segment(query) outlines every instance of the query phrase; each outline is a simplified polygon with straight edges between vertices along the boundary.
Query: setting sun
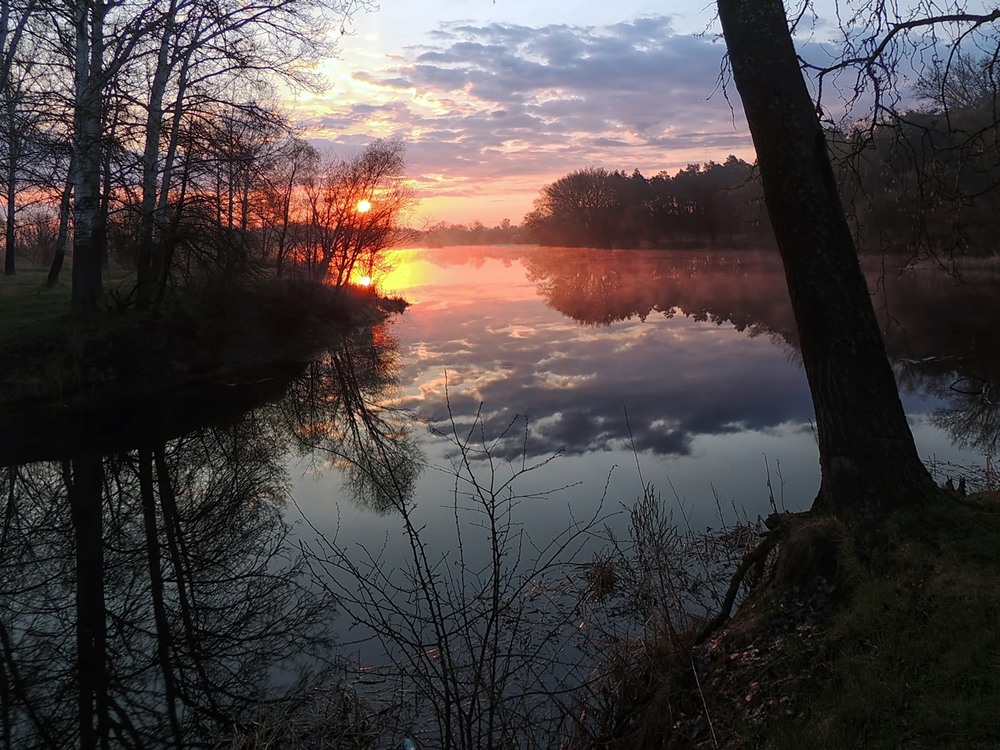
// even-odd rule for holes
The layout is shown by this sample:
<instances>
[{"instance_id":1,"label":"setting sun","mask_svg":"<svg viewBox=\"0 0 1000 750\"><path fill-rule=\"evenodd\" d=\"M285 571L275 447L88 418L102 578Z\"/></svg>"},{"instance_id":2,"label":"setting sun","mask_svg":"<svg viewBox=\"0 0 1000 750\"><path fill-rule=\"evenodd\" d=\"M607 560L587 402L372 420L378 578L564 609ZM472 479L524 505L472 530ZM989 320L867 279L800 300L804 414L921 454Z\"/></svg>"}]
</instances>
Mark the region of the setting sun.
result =
<instances>
[{"instance_id":1,"label":"setting sun","mask_svg":"<svg viewBox=\"0 0 1000 750\"><path fill-rule=\"evenodd\" d=\"M369 200L365 199L361 199L357 204L356 209L358 213L366 213L371 210L372 204Z\"/></svg>"},{"instance_id":2,"label":"setting sun","mask_svg":"<svg viewBox=\"0 0 1000 750\"><path fill-rule=\"evenodd\" d=\"M372 284L372 280L370 276L364 276L359 278L358 278L357 282L360 286L364 287L368 287Z\"/></svg>"}]
</instances>

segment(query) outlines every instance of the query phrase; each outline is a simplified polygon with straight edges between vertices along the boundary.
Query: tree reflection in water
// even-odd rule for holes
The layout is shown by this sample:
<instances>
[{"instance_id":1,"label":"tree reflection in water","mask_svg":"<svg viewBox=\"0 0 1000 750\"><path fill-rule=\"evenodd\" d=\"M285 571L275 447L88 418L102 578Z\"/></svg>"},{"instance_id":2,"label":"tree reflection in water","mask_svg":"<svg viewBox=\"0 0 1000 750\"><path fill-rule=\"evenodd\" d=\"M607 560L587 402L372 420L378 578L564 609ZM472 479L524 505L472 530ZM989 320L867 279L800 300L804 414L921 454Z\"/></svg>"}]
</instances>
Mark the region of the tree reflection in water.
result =
<instances>
[{"instance_id":1,"label":"tree reflection in water","mask_svg":"<svg viewBox=\"0 0 1000 750\"><path fill-rule=\"evenodd\" d=\"M950 406L935 413L935 423L950 434L957 444L964 448L975 449L988 456L995 456L1000 442L1000 407L997 403L997 390L996 382L971 380L966 378L952 384L951 388L955 395Z\"/></svg>"},{"instance_id":2,"label":"tree reflection in water","mask_svg":"<svg viewBox=\"0 0 1000 750\"><path fill-rule=\"evenodd\" d=\"M340 346L309 365L303 375L291 384L288 397L279 404L292 436L302 451L318 459L325 458L343 470L347 486L356 502L377 513L387 513L412 497L422 459L421 451L412 433L413 415L393 409L398 384L399 358L397 341L389 333L386 323L369 329L361 330L346 338Z\"/></svg>"},{"instance_id":3,"label":"tree reflection in water","mask_svg":"<svg viewBox=\"0 0 1000 750\"><path fill-rule=\"evenodd\" d=\"M3 467L0 530L0 730L5 748L183 747L212 746L222 737L245 735L265 706L319 685L329 690L326 709L339 718L325 730L357 731L340 688L330 689L317 665L329 664L332 644L326 627L334 602L315 587L283 517L288 481L285 461L290 441L337 456L363 500L380 508L383 483L407 492L416 476L408 430L402 419L371 407L395 376L393 341L369 332L355 335L308 368L280 402L261 404L254 388L247 389L252 410L237 416L212 414L208 404L226 401L232 407L232 383L188 404L206 420L221 420L176 434L133 434L130 449L106 449L97 433L65 455ZM165 423L151 415L148 424Z\"/></svg>"},{"instance_id":4,"label":"tree reflection in water","mask_svg":"<svg viewBox=\"0 0 1000 750\"><path fill-rule=\"evenodd\" d=\"M764 252L705 253L623 252L551 249L530 254L525 261L528 274L549 306L586 325L604 326L634 318L642 320L656 313L669 317L680 314L770 338L798 355L794 322L778 257ZM933 396L947 404L936 411L932 422L949 433L959 447L981 450L990 465L1000 443L1000 415L995 396L1000 378L1000 362L995 343L1000 282L993 268L968 267L953 276L936 269L908 269L893 271L870 261L867 278L899 385L906 391ZM994 489L996 478L987 467L982 483Z\"/></svg>"},{"instance_id":5,"label":"tree reflection in water","mask_svg":"<svg viewBox=\"0 0 1000 750\"><path fill-rule=\"evenodd\" d=\"M763 252L699 253L581 251L577 250L545 250L530 255L526 262L528 279L538 284L539 293L550 307L579 322L599 326L636 318L644 320L654 312L670 317L678 313L719 324L728 323L738 330L751 333L769 332L789 342L796 342L795 328L780 261L775 255Z\"/></svg>"}]
</instances>

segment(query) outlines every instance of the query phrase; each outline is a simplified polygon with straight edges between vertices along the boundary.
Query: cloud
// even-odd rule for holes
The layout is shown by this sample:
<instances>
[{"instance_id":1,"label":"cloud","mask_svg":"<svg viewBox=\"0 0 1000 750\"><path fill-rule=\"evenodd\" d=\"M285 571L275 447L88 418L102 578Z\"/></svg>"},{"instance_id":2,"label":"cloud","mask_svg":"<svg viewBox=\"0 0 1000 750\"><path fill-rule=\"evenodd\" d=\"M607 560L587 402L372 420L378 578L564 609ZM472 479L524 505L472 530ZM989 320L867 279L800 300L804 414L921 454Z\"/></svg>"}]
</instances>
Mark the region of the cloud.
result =
<instances>
[{"instance_id":1,"label":"cloud","mask_svg":"<svg viewBox=\"0 0 1000 750\"><path fill-rule=\"evenodd\" d=\"M724 48L707 37L675 33L670 16L647 16L604 26L557 24L535 27L513 24L441 24L424 45L408 47L378 68L354 72L347 86L354 94L328 99L326 113L304 119L334 144L361 133L401 136L407 143L409 164L414 174L439 174L449 178L447 189L421 185L425 195L481 195L487 182L509 189L516 183L529 193L575 169L591 166L630 170L636 167L648 174L675 169L693 161L718 160L733 152L748 156L752 151L736 102L731 106L717 85Z\"/></svg>"}]
</instances>

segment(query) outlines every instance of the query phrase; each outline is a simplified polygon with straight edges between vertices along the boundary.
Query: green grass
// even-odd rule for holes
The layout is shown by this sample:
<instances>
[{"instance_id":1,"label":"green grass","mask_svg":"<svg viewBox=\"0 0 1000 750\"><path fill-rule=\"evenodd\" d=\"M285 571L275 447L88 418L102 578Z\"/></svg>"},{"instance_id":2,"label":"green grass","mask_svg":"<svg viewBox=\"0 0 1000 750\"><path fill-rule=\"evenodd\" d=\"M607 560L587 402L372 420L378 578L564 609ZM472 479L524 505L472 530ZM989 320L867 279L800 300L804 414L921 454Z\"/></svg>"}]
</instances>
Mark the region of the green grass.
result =
<instances>
[{"instance_id":1,"label":"green grass","mask_svg":"<svg viewBox=\"0 0 1000 750\"><path fill-rule=\"evenodd\" d=\"M780 750L804 748L1000 748L1000 503L994 494L976 498L965 506L934 507L898 519L891 531L888 559L859 581L850 598L815 638L790 650L782 670L812 675L797 695L798 709L793 716L776 716L745 738L746 745Z\"/></svg>"},{"instance_id":2,"label":"green grass","mask_svg":"<svg viewBox=\"0 0 1000 750\"><path fill-rule=\"evenodd\" d=\"M70 293L68 282L62 282L50 289L45 286L47 269L29 269L17 272L14 276L0 276L0 342L6 344L29 340L56 330L64 326L69 317Z\"/></svg>"},{"instance_id":3,"label":"green grass","mask_svg":"<svg viewBox=\"0 0 1000 750\"><path fill-rule=\"evenodd\" d=\"M130 277L105 278L107 308L97 314L80 317L69 315L70 293L68 282L47 290L44 271L36 270L0 278L0 408L67 404L67 399L88 400L150 394L194 381L306 357L346 327L373 322L393 306L359 290L336 290L318 283L274 278L248 284L225 279L205 279L176 291L155 317L114 304L132 284Z\"/></svg>"}]
</instances>

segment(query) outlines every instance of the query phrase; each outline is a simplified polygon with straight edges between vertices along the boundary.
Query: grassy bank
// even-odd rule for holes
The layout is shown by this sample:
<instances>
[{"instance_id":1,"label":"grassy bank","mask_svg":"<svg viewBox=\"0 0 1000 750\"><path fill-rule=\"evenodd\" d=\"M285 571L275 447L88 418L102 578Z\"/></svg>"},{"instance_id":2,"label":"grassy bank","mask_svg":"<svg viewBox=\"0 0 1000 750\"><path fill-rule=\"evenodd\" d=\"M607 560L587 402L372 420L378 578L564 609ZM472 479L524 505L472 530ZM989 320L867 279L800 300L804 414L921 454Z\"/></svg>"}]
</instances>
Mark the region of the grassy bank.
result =
<instances>
[{"instance_id":1,"label":"grassy bank","mask_svg":"<svg viewBox=\"0 0 1000 750\"><path fill-rule=\"evenodd\" d=\"M771 581L759 586L730 623L701 644L642 644L648 652L662 654L641 672L623 678L643 684L636 712L622 711L628 720L608 725L602 738L578 747L763 748L777 750L867 748L1000 748L1000 647L1000 494L983 493L895 518L876 544L860 539L833 519L794 518L784 554L794 571L785 575L778 566ZM787 553L798 544L831 553L834 567Z\"/></svg>"},{"instance_id":2,"label":"grassy bank","mask_svg":"<svg viewBox=\"0 0 1000 750\"><path fill-rule=\"evenodd\" d=\"M401 302L382 300L360 289L336 289L308 281L271 278L243 284L214 280L190 285L175 295L157 314L141 313L126 303L129 279L108 283L107 310L82 318L69 315L69 285L45 288L44 272L28 270L0 282L0 407L76 404L102 398L141 396L195 382L213 379L283 361L304 358L343 329L376 321L390 310L402 309Z\"/></svg>"},{"instance_id":3,"label":"grassy bank","mask_svg":"<svg viewBox=\"0 0 1000 750\"><path fill-rule=\"evenodd\" d=\"M775 748L995 748L1000 746L1000 649L1000 587L1000 500L994 492L973 497L964 504L934 507L901 517L893 524L884 557L858 569L857 578L844 603L806 637L791 640L776 666L790 685L797 683L786 710L775 711L758 727L747 727L747 745Z\"/></svg>"}]
</instances>

